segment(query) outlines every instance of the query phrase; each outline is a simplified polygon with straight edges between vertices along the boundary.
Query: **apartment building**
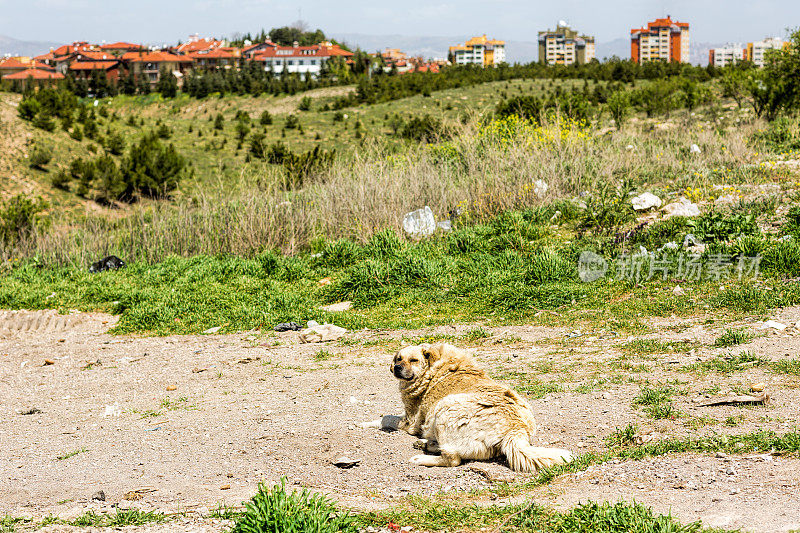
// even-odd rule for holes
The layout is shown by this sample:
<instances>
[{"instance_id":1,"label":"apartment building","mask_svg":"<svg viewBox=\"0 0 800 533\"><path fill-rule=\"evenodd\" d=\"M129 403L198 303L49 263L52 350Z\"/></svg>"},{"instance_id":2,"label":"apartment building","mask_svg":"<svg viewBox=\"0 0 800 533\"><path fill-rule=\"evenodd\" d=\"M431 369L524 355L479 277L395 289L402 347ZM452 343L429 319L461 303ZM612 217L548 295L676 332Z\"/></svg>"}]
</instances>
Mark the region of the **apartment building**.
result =
<instances>
[{"instance_id":1,"label":"apartment building","mask_svg":"<svg viewBox=\"0 0 800 533\"><path fill-rule=\"evenodd\" d=\"M505 61L505 42L488 38L484 35L470 39L463 44L450 47L449 51L452 63L458 65L463 65L474 64L484 66L497 66Z\"/></svg>"},{"instance_id":2,"label":"apartment building","mask_svg":"<svg viewBox=\"0 0 800 533\"><path fill-rule=\"evenodd\" d=\"M709 50L709 66L722 67L738 62L746 60L748 56L748 49L740 44L730 44L723 47L714 48Z\"/></svg>"},{"instance_id":3,"label":"apartment building","mask_svg":"<svg viewBox=\"0 0 800 533\"><path fill-rule=\"evenodd\" d=\"M689 23L674 21L668 16L648 23L646 27L631 29L631 59L640 64L650 61L680 62L689 63Z\"/></svg>"},{"instance_id":4,"label":"apartment building","mask_svg":"<svg viewBox=\"0 0 800 533\"><path fill-rule=\"evenodd\" d=\"M768 50L777 50L789 47L789 43L778 37L767 37L764 40L750 43L748 43L747 50L747 60L751 61L759 68L764 67L766 54Z\"/></svg>"},{"instance_id":5,"label":"apartment building","mask_svg":"<svg viewBox=\"0 0 800 533\"><path fill-rule=\"evenodd\" d=\"M563 22L558 23L555 30L540 31L538 34L539 62L551 65L561 65L584 64L595 58L595 40L593 36L579 35L577 31L571 29Z\"/></svg>"}]
</instances>

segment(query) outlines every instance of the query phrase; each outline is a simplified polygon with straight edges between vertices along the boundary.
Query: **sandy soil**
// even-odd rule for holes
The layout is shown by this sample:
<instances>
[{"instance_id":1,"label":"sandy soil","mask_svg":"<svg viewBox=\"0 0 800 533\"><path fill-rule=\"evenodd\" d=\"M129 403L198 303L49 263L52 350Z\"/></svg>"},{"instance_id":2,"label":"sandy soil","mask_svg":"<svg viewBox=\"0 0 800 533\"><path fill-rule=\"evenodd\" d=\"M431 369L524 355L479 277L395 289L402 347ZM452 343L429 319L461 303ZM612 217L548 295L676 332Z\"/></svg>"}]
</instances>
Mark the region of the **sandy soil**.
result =
<instances>
[{"instance_id":1,"label":"sandy soil","mask_svg":"<svg viewBox=\"0 0 800 533\"><path fill-rule=\"evenodd\" d=\"M0 311L0 515L71 518L88 511L134 506L168 513L197 512L167 525L138 529L174 531L221 531L225 524L201 516L221 504L236 505L250 497L260 482L273 483L285 475L290 484L327 492L355 509L376 509L394 505L408 495L490 488L478 498L488 503L502 503L532 497L543 504L566 508L582 500L636 500L686 521L700 519L710 526L739 527L754 531L783 531L800 528L800 458L747 453L733 456L686 454L598 465L525 494L505 498L492 495L490 478L525 480L497 462L482 474L474 463L449 470L410 466L413 438L406 434L362 430L356 424L386 414L400 414L402 405L387 366L400 338L435 332L459 336L470 328L463 326L417 331L362 331L347 334L345 343L299 345L296 333L182 336L151 338L107 335L116 318L102 314ZM681 372L678 367L725 352L708 346L719 333L691 320L651 320L649 337L703 342L699 349L658 358L620 359L620 346L629 340L600 331L571 336L568 329L525 326L487 328L493 335L473 347L478 359L498 378L514 378L514 372L527 372L545 382L562 382L564 390L533 400L542 445L552 444L579 452L604 448L604 439L614 428L636 423L643 434L678 436L690 434L743 433L767 428L781 433L796 428L800 379L754 368L728 375ZM643 383L676 379L687 390L674 403L686 415L675 420L652 420L630 404ZM721 393L763 381L775 400L769 407L697 407L715 386ZM726 351L749 350L772 360L798 356L800 340L794 327ZM790 325L800 320L800 308L782 310L773 317ZM361 462L345 470L331 462L344 454ZM643 363L649 368L626 369L613 361ZM106 502L90 501L99 489L105 492ZM322 360L315 356L323 349L333 356ZM757 323L742 324L761 334ZM737 421L732 428L722 422L730 417ZM49 526L50 531L72 530L63 526Z\"/></svg>"}]
</instances>

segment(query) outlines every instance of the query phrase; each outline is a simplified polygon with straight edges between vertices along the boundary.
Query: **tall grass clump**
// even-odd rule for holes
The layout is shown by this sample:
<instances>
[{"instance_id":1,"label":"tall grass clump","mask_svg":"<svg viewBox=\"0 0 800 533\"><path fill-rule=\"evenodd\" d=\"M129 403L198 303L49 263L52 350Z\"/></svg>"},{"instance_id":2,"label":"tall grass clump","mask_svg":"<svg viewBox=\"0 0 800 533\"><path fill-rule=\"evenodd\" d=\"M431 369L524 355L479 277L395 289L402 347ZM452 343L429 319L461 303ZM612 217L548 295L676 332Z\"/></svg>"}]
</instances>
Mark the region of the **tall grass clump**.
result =
<instances>
[{"instance_id":1,"label":"tall grass clump","mask_svg":"<svg viewBox=\"0 0 800 533\"><path fill-rule=\"evenodd\" d=\"M286 493L284 478L280 483L270 488L260 485L258 491L245 506L245 511L237 517L231 533L354 533L358 531L355 518L348 513L340 511L334 502L323 495L316 493L311 493L305 489Z\"/></svg>"}]
</instances>

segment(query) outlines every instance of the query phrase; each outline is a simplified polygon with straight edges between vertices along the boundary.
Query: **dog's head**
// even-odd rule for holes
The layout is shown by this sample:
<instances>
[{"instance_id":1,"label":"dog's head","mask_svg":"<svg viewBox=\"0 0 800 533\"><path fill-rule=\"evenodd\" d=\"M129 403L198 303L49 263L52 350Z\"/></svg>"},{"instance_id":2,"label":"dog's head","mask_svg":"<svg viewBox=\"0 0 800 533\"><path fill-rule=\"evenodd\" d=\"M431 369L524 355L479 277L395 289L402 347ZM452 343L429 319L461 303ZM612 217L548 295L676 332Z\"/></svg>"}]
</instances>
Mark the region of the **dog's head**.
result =
<instances>
[{"instance_id":1,"label":"dog's head","mask_svg":"<svg viewBox=\"0 0 800 533\"><path fill-rule=\"evenodd\" d=\"M397 379L410 382L424 375L435 363L445 359L452 359L456 366L450 370L455 370L462 357L462 351L448 344L439 343L434 345L426 344L404 347L397 352L391 364L391 372Z\"/></svg>"}]
</instances>

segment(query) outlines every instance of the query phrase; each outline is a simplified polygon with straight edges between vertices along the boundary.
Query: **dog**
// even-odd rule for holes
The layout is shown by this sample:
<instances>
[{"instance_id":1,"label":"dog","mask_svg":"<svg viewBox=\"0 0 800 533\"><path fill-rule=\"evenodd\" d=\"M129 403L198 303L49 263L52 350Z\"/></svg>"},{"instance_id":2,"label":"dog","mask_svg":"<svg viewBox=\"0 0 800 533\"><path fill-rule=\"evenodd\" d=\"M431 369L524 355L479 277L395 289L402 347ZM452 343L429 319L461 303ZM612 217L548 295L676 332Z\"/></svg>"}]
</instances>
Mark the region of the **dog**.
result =
<instances>
[{"instance_id":1,"label":"dog","mask_svg":"<svg viewBox=\"0 0 800 533\"><path fill-rule=\"evenodd\" d=\"M573 458L569 451L561 449L536 447L532 445L536 424L530 403L515 391L491 379L466 352L452 345L442 343L405 347L398 351L391 364L391 372L398 381L405 412L403 417L387 416L375 421L364 423L362 427L386 429L400 429L420 438L414 446L428 452L410 458L412 465L454 467L460 465L463 460L488 460L503 454L512 470L533 473L542 468L570 462Z\"/></svg>"}]
</instances>

